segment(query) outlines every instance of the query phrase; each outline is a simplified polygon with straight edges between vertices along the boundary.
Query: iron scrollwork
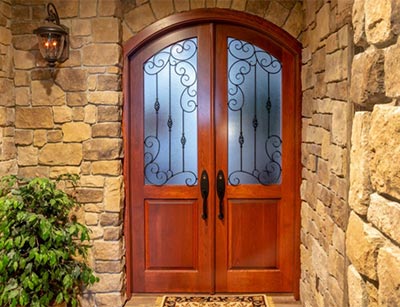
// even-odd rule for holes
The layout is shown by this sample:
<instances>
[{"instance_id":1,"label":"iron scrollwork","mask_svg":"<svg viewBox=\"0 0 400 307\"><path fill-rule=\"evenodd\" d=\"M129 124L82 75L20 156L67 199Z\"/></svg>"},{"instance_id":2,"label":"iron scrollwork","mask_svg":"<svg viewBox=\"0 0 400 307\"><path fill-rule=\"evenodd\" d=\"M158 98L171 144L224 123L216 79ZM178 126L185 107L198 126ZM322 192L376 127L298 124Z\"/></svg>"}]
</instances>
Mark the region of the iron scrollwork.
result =
<instances>
[{"instance_id":1,"label":"iron scrollwork","mask_svg":"<svg viewBox=\"0 0 400 307\"><path fill-rule=\"evenodd\" d=\"M265 51L247 42L231 38L228 38L228 45L229 62L228 73L228 106L229 112L238 113L239 129L237 139L239 150L239 156L237 169L231 170L228 176L228 180L231 185L238 185L242 182L249 183L255 181L264 185L279 183L282 171L281 162L281 151L282 139L271 126L273 106L271 95L271 76L281 73L282 65L278 60ZM260 103L259 87L266 87L266 97L263 97L266 111L266 116L260 117L257 107ZM258 155L257 140L261 137L266 139L263 139L265 150L264 154L265 162L264 166L260 167L257 162L259 159ZM244 113L246 107L248 112L252 112L252 116L250 124L253 131L251 137L249 132L245 135L245 125L249 120L246 122L245 117L250 115ZM248 151L253 150L252 157L253 161L252 165L252 169L244 165L244 159L248 159L244 152L246 150ZM266 121L266 131L260 131L260 121ZM253 148L246 146L246 138L252 138Z\"/></svg>"},{"instance_id":2,"label":"iron scrollwork","mask_svg":"<svg viewBox=\"0 0 400 307\"><path fill-rule=\"evenodd\" d=\"M186 158L186 148L188 141L185 129L185 122L188 114L196 112L197 108L197 75L196 71L197 53L197 40L194 38L182 41L169 46L154 55L144 63L143 70L146 77L154 80L155 98L152 114L147 116L153 116L154 126L150 134L145 134L144 147L144 159L145 163L144 167L144 171L146 183L161 186L172 182L179 183L183 182L188 186L196 185L198 180L196 172L187 168ZM180 136L180 157L174 156L173 143L173 130L178 128ZM166 126L161 126L160 111L161 108L168 113L167 117ZM176 87L172 88L173 84L176 80L172 81L173 77L179 79L179 85L180 93L176 93ZM167 141L163 142L160 138L160 130L167 130ZM174 159L180 159L178 168L174 162ZM179 102L172 98L179 94ZM164 162L160 162L165 158L160 155L166 155L168 156ZM161 96L161 91L168 94ZM179 112L180 119L176 118ZM176 107L180 109L177 114Z\"/></svg>"}]
</instances>

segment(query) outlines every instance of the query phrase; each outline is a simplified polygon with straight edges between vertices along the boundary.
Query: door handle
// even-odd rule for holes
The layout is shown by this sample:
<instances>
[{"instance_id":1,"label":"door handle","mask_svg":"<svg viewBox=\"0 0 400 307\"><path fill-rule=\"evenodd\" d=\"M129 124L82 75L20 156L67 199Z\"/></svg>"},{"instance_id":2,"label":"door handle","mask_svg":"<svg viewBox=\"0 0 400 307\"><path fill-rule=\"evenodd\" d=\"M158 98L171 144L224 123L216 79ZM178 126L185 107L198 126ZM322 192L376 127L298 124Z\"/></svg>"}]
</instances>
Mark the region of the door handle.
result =
<instances>
[{"instance_id":1,"label":"door handle","mask_svg":"<svg viewBox=\"0 0 400 307\"><path fill-rule=\"evenodd\" d=\"M202 217L205 221L207 219L208 215L207 200L209 192L209 180L208 175L206 170L203 170L201 177L200 185L201 193L203 200L203 212Z\"/></svg>"},{"instance_id":2,"label":"door handle","mask_svg":"<svg viewBox=\"0 0 400 307\"><path fill-rule=\"evenodd\" d=\"M218 218L221 220L225 219L224 218L224 210L223 203L225 192L225 179L224 174L222 170L219 170L217 176L217 192L219 200L219 211Z\"/></svg>"}]
</instances>

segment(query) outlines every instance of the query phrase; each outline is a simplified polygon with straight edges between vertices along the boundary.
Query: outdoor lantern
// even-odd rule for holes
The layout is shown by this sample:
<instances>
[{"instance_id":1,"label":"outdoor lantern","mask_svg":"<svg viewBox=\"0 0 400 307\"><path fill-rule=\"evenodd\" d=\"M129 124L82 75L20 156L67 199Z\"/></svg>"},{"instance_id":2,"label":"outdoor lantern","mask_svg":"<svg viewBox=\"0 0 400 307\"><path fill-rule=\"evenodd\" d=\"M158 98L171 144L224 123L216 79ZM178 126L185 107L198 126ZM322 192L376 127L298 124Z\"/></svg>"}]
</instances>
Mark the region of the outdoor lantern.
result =
<instances>
[{"instance_id":1,"label":"outdoor lantern","mask_svg":"<svg viewBox=\"0 0 400 307\"><path fill-rule=\"evenodd\" d=\"M48 15L44 22L41 26L34 30L34 34L36 34L38 38L38 43L40 52L42 56L48 63L49 67L54 67L57 62L61 63L67 60L69 56L69 47L68 28L65 26L60 24L59 17L56 8L53 3L48 3L47 7L47 11Z\"/></svg>"}]
</instances>

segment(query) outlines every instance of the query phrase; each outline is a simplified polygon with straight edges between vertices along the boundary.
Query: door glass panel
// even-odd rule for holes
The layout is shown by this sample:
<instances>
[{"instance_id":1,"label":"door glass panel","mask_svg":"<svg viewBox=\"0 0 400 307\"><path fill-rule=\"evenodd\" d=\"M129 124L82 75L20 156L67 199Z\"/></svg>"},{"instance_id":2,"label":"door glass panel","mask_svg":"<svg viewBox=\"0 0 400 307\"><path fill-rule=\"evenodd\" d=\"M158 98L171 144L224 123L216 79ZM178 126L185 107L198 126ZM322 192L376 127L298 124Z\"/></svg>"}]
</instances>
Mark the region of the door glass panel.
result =
<instances>
[{"instance_id":1,"label":"door glass panel","mask_svg":"<svg viewBox=\"0 0 400 307\"><path fill-rule=\"evenodd\" d=\"M282 143L281 134L281 63L266 51L245 41L228 38L228 171L228 181L230 185L249 184L259 184L267 185L281 183L281 147Z\"/></svg>"},{"instance_id":2,"label":"door glass panel","mask_svg":"<svg viewBox=\"0 0 400 307\"><path fill-rule=\"evenodd\" d=\"M197 46L197 38L192 38L175 43L160 51L145 62L143 67L144 77L144 164L145 184L164 185L186 185L191 186L197 184Z\"/></svg>"}]
</instances>

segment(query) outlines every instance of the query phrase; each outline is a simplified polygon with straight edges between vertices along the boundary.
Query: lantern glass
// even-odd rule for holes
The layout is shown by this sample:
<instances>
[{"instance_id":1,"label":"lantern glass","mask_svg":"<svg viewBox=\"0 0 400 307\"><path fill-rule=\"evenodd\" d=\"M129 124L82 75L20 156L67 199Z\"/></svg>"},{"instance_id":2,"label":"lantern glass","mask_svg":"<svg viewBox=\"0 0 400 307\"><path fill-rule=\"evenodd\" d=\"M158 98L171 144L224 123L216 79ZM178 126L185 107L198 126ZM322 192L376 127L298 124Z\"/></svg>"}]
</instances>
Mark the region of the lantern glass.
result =
<instances>
[{"instance_id":1,"label":"lantern glass","mask_svg":"<svg viewBox=\"0 0 400 307\"><path fill-rule=\"evenodd\" d=\"M63 52L65 43L65 35L57 33L47 32L49 33L43 33L38 35L39 48L42 56L46 60L50 63L56 62L61 56Z\"/></svg>"}]
</instances>

